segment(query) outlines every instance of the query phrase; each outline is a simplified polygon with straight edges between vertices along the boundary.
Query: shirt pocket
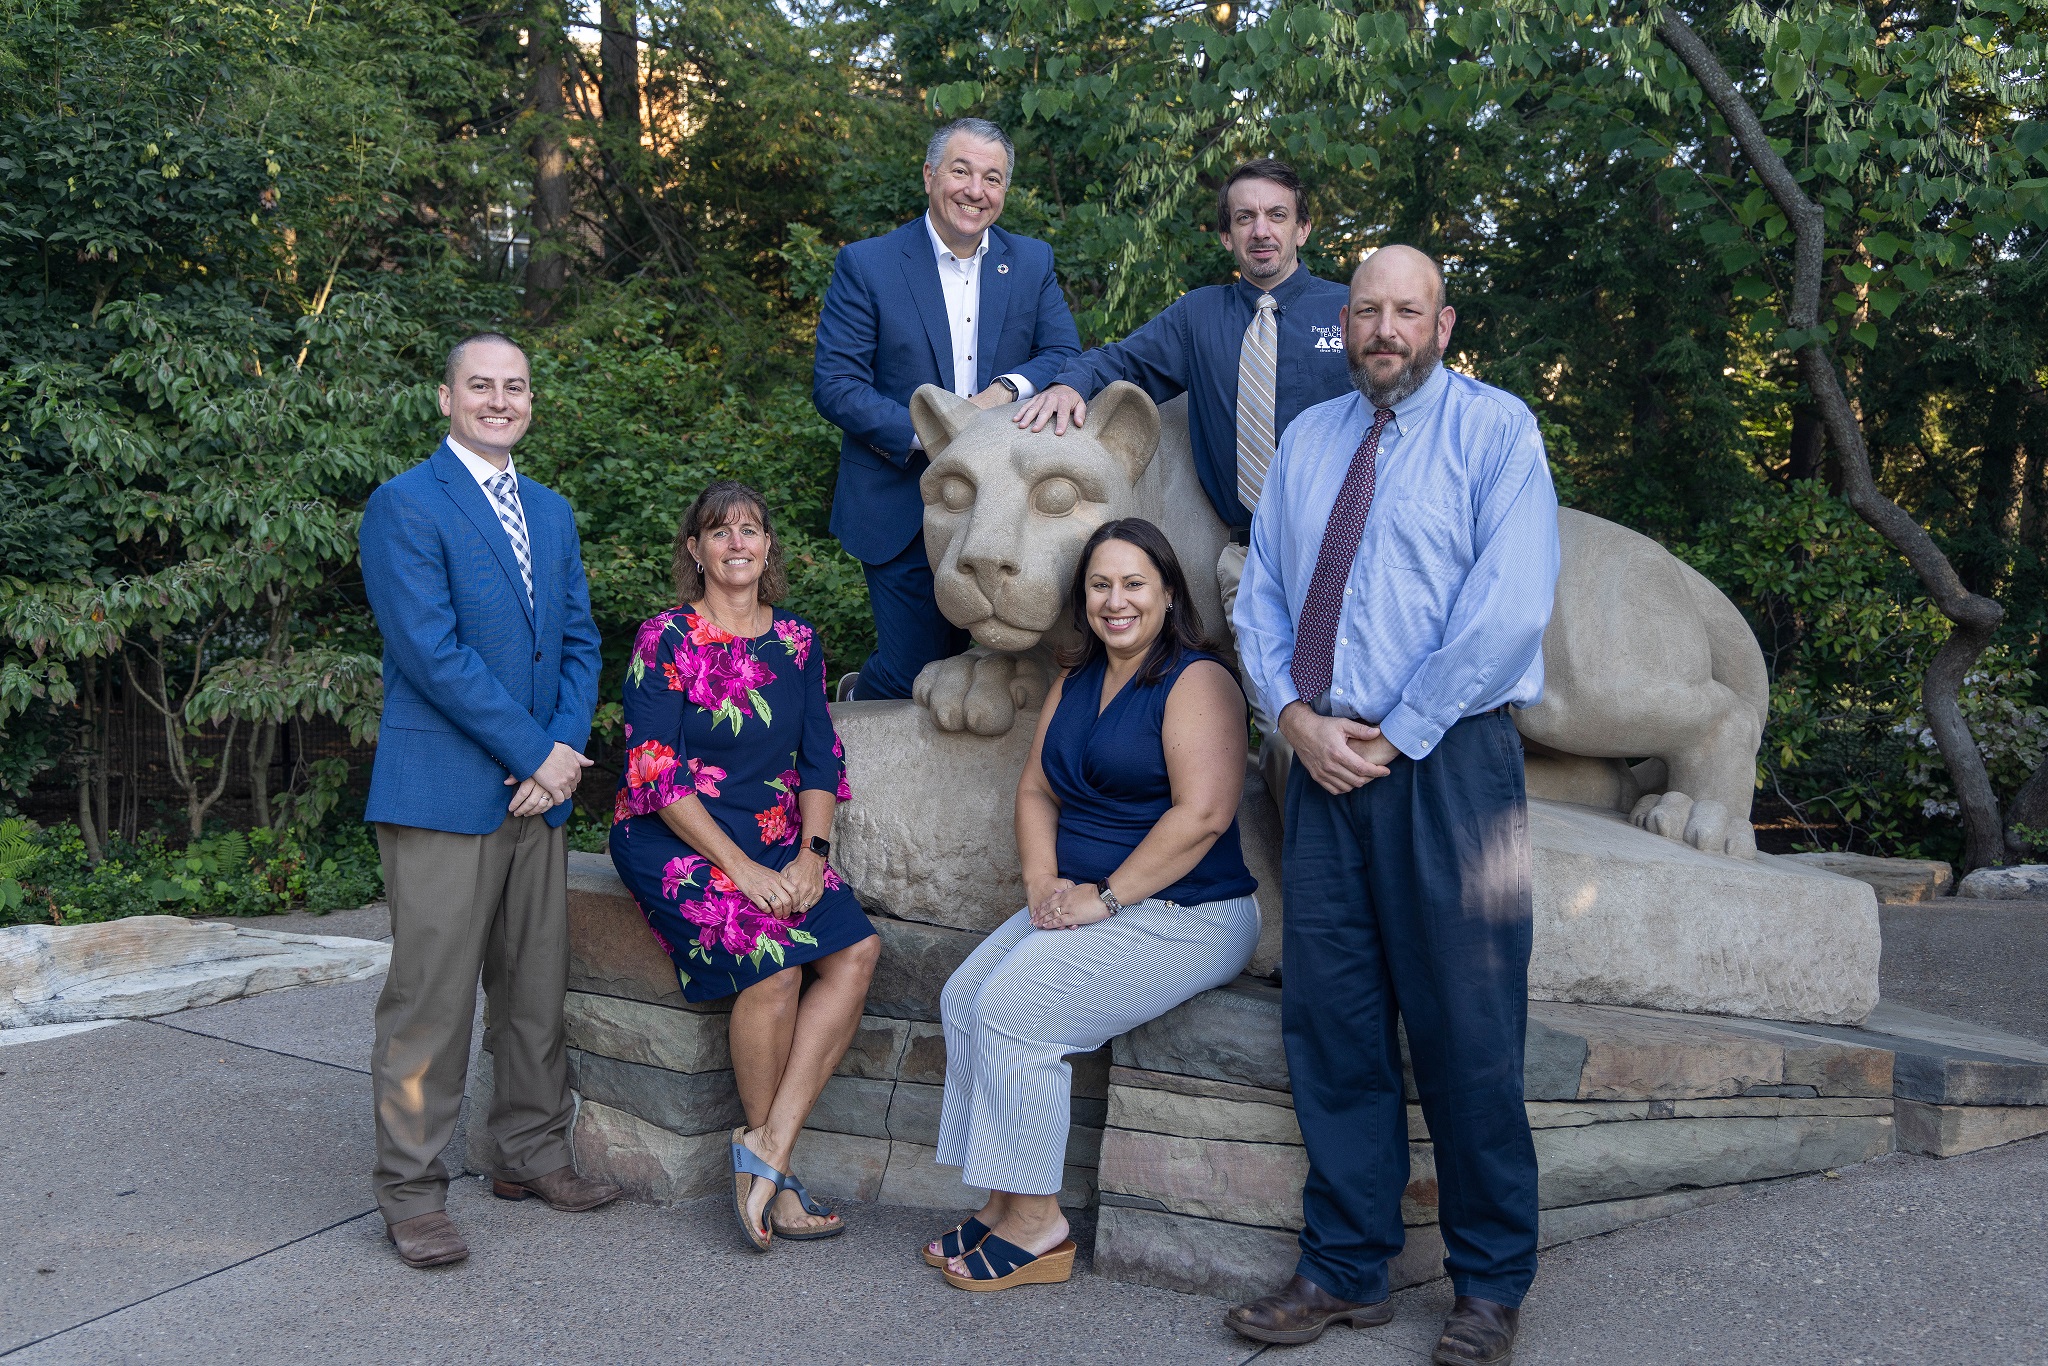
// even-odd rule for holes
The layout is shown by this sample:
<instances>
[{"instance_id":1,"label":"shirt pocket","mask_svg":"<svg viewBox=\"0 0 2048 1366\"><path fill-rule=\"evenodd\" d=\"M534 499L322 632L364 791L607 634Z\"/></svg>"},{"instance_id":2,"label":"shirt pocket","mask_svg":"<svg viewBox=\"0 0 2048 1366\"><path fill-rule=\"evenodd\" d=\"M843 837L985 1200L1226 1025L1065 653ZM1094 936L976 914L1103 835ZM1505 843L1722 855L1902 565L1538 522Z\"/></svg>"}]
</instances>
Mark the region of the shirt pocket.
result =
<instances>
[{"instance_id":1,"label":"shirt pocket","mask_svg":"<svg viewBox=\"0 0 2048 1366\"><path fill-rule=\"evenodd\" d=\"M1411 571L1438 580L1462 576L1469 563L1469 532L1463 510L1437 499L1406 494L1376 498L1370 514L1371 555L1374 565Z\"/></svg>"}]
</instances>

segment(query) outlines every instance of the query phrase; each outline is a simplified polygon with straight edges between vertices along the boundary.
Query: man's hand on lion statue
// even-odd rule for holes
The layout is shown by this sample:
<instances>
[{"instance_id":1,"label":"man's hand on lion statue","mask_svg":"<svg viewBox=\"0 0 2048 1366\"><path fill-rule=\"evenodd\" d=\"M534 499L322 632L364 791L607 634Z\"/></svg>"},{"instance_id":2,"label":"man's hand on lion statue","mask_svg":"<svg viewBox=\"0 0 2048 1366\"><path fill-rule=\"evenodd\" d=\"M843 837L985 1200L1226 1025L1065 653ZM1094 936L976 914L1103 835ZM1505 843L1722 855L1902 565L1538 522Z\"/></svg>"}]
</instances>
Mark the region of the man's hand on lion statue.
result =
<instances>
[{"instance_id":1,"label":"man's hand on lion statue","mask_svg":"<svg viewBox=\"0 0 2048 1366\"><path fill-rule=\"evenodd\" d=\"M1043 662L1033 654L1010 654L975 645L965 653L931 663L920 672L913 686L913 700L929 711L936 725L945 732L966 730L982 736L1002 735L1013 729L1018 713L1039 710L1050 688Z\"/></svg>"}]
</instances>

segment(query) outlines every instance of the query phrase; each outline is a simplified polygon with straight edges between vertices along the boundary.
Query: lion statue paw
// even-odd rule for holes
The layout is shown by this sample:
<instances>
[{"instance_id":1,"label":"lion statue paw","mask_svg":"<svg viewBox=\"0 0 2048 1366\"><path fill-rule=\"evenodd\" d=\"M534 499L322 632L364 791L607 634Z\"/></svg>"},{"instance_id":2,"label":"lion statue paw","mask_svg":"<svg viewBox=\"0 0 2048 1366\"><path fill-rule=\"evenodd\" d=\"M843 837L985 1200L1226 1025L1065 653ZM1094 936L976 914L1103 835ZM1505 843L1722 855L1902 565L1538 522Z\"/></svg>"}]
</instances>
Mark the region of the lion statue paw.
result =
<instances>
[{"instance_id":1,"label":"lion statue paw","mask_svg":"<svg viewBox=\"0 0 2048 1366\"><path fill-rule=\"evenodd\" d=\"M1724 803L1711 799L1695 800L1681 791L1645 794L1636 804L1630 816L1631 824L1655 834L1707 852L1742 858L1754 858L1757 852L1753 828L1747 820L1734 820Z\"/></svg>"},{"instance_id":2,"label":"lion statue paw","mask_svg":"<svg viewBox=\"0 0 2048 1366\"><path fill-rule=\"evenodd\" d=\"M1044 663L1032 654L1012 654L977 646L960 655L933 662L921 670L913 686L913 701L927 709L940 730L955 732L965 730L984 737L1004 734L1013 729L1018 713L1039 710L1050 688Z\"/></svg>"}]
</instances>

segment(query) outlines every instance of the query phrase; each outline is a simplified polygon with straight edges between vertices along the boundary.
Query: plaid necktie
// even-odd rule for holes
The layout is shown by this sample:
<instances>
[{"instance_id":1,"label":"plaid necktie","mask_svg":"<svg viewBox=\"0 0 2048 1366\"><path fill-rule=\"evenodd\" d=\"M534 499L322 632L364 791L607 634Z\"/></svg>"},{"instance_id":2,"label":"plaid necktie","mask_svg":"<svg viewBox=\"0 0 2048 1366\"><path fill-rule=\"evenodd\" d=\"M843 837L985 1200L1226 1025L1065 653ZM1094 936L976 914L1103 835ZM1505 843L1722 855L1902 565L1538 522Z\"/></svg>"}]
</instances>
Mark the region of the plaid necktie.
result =
<instances>
[{"instance_id":1,"label":"plaid necktie","mask_svg":"<svg viewBox=\"0 0 2048 1366\"><path fill-rule=\"evenodd\" d=\"M1290 673L1300 699L1312 705L1331 685L1337 628L1345 586L1358 551L1375 488L1377 451L1383 430L1395 414L1391 408L1376 408L1374 422L1356 450L1322 538L1317 561L1299 621Z\"/></svg>"},{"instance_id":2,"label":"plaid necktie","mask_svg":"<svg viewBox=\"0 0 2048 1366\"><path fill-rule=\"evenodd\" d=\"M519 565L530 606L533 602L533 586L530 552L526 524L518 495L515 474L509 469L497 473L484 486L490 494L494 509L510 541Z\"/></svg>"},{"instance_id":3,"label":"plaid necktie","mask_svg":"<svg viewBox=\"0 0 2048 1366\"><path fill-rule=\"evenodd\" d=\"M1244 333L1240 359L1237 406L1237 488L1239 499L1248 511L1255 509L1276 450L1275 423L1276 358L1277 348L1276 299L1268 292L1257 299L1257 312Z\"/></svg>"}]
</instances>

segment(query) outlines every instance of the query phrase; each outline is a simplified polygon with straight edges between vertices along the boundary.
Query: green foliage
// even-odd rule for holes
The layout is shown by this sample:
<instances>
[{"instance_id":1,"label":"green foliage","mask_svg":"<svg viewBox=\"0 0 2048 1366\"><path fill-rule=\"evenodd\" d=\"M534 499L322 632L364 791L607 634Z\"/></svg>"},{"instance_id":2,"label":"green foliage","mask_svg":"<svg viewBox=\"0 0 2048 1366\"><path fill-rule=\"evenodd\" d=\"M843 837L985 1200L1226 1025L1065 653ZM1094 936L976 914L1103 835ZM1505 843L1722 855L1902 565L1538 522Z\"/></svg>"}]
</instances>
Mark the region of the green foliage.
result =
<instances>
[{"instance_id":1,"label":"green foliage","mask_svg":"<svg viewBox=\"0 0 2048 1366\"><path fill-rule=\"evenodd\" d=\"M815 623L833 672L856 668L874 644L862 569L832 539L827 528L839 433L815 413L805 381L784 377L752 391L736 386L716 359L696 359L665 339L675 315L669 305L625 290L585 315L581 326L546 337L532 353L538 418L520 451L521 466L568 498L576 509L596 618L607 645L606 699L616 698L619 676L639 622L674 604L672 557L676 529L696 494L717 478L741 479L759 489L768 501L788 562L791 594L784 605Z\"/></svg>"},{"instance_id":2,"label":"green foliage","mask_svg":"<svg viewBox=\"0 0 2048 1366\"><path fill-rule=\"evenodd\" d=\"M156 835L132 843L114 839L99 862L94 864L75 825L30 831L22 821L0 823L0 923L87 924L137 915L258 916L303 909L319 913L366 904L382 894L381 870L367 827L351 822L324 844L288 832L219 830L174 852ZM11 884L18 890L11 898L4 889Z\"/></svg>"}]
</instances>

